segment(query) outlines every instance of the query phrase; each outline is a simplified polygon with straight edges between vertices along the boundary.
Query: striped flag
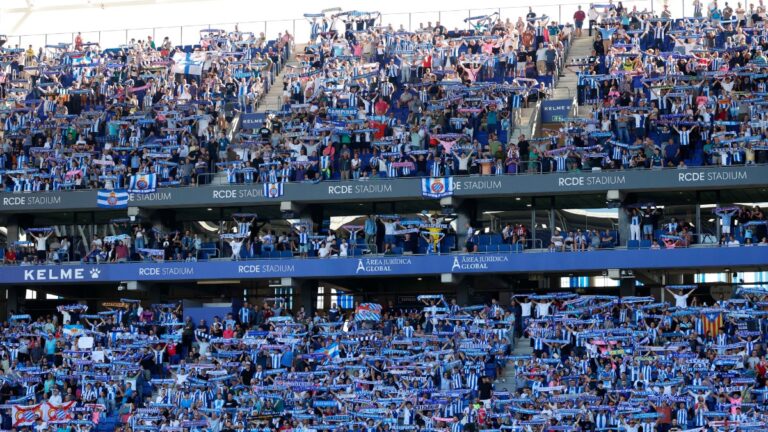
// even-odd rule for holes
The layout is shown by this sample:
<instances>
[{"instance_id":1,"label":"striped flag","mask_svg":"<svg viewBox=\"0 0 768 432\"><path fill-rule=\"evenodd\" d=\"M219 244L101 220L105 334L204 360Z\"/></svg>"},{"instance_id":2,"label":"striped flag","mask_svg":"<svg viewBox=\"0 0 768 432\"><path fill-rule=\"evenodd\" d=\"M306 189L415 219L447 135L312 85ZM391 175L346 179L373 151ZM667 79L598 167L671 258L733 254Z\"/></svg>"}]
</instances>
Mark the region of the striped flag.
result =
<instances>
[{"instance_id":1,"label":"striped flag","mask_svg":"<svg viewBox=\"0 0 768 432\"><path fill-rule=\"evenodd\" d=\"M267 198L278 198L283 196L283 183L264 183L263 188L263 196Z\"/></svg>"},{"instance_id":2,"label":"striped flag","mask_svg":"<svg viewBox=\"0 0 768 432\"><path fill-rule=\"evenodd\" d=\"M109 190L103 189L98 191L97 196L97 206L101 208L110 208L115 209L126 208L128 207L129 195L127 191L123 189L119 189Z\"/></svg>"},{"instance_id":3,"label":"striped flag","mask_svg":"<svg viewBox=\"0 0 768 432\"><path fill-rule=\"evenodd\" d=\"M327 357L332 359L338 357L339 357L339 347L338 343L334 343L330 344L326 347L316 350L314 354L321 354Z\"/></svg>"},{"instance_id":4,"label":"striped flag","mask_svg":"<svg viewBox=\"0 0 768 432\"><path fill-rule=\"evenodd\" d=\"M723 325L723 318L721 312L710 312L708 313L702 313L702 321L704 334L713 337L719 336L721 326Z\"/></svg>"}]
</instances>

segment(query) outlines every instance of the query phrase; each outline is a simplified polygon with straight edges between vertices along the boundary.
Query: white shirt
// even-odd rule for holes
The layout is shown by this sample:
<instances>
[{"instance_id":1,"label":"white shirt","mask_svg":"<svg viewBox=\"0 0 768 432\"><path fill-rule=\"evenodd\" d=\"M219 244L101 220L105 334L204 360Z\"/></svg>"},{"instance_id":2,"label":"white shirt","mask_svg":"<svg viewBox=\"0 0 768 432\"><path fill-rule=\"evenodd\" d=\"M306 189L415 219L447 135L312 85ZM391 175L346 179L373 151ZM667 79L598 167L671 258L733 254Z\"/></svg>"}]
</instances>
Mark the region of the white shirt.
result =
<instances>
[{"instance_id":1,"label":"white shirt","mask_svg":"<svg viewBox=\"0 0 768 432\"><path fill-rule=\"evenodd\" d=\"M524 317L530 317L531 315L531 311L532 303L530 302L521 303L523 302L520 303L521 309L521 316Z\"/></svg>"},{"instance_id":2,"label":"white shirt","mask_svg":"<svg viewBox=\"0 0 768 432\"><path fill-rule=\"evenodd\" d=\"M545 317L549 315L549 309L552 303L553 302L548 302L544 303L537 303L536 306L537 316L540 317Z\"/></svg>"},{"instance_id":3,"label":"white shirt","mask_svg":"<svg viewBox=\"0 0 768 432\"><path fill-rule=\"evenodd\" d=\"M383 222L385 227L385 235L394 235L395 233L396 227L396 223L394 222Z\"/></svg>"},{"instance_id":4,"label":"white shirt","mask_svg":"<svg viewBox=\"0 0 768 432\"><path fill-rule=\"evenodd\" d=\"M682 295L674 294L673 295L675 299L675 306L678 308L686 308L687 306L687 299L689 296L689 294Z\"/></svg>"}]
</instances>

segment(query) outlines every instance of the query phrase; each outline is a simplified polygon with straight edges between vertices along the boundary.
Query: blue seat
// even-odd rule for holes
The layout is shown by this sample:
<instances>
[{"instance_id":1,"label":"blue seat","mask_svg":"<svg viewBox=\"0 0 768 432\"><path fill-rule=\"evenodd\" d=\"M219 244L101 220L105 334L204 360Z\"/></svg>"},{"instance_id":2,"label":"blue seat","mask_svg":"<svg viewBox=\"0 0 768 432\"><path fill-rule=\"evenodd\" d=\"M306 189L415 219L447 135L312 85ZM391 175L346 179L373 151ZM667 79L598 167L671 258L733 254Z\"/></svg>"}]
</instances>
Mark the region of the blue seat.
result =
<instances>
[{"instance_id":1,"label":"blue seat","mask_svg":"<svg viewBox=\"0 0 768 432\"><path fill-rule=\"evenodd\" d=\"M627 249L638 249L640 246L640 242L637 240L629 240L627 243Z\"/></svg>"},{"instance_id":2,"label":"blue seat","mask_svg":"<svg viewBox=\"0 0 768 432\"><path fill-rule=\"evenodd\" d=\"M640 243L640 248L650 248L652 244L653 243L649 240L641 240Z\"/></svg>"}]
</instances>

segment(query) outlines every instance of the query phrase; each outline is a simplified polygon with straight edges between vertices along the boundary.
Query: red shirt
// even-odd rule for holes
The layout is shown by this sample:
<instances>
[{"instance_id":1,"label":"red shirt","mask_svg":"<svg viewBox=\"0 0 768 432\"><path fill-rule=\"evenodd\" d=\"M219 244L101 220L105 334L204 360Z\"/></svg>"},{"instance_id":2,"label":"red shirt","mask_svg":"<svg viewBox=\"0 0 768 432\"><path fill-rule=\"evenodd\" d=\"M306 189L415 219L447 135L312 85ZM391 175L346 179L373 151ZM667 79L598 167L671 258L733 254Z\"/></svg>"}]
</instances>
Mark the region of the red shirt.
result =
<instances>
[{"instance_id":1,"label":"red shirt","mask_svg":"<svg viewBox=\"0 0 768 432\"><path fill-rule=\"evenodd\" d=\"M585 12L581 10L577 10L579 11L576 11L573 18L574 18L574 21L584 21L586 16Z\"/></svg>"},{"instance_id":2,"label":"red shirt","mask_svg":"<svg viewBox=\"0 0 768 432\"><path fill-rule=\"evenodd\" d=\"M387 111L389 108L389 104L383 99L379 99L379 101L374 105L375 111L377 115L384 115Z\"/></svg>"}]
</instances>

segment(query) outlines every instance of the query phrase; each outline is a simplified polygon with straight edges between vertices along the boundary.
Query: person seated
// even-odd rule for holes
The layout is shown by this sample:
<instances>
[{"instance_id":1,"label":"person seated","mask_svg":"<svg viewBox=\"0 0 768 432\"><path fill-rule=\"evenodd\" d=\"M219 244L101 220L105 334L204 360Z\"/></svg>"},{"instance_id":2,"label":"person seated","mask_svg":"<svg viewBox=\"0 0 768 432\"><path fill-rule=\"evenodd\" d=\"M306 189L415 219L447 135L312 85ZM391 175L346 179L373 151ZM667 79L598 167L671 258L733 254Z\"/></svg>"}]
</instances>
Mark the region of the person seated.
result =
<instances>
[{"instance_id":1,"label":"person seated","mask_svg":"<svg viewBox=\"0 0 768 432\"><path fill-rule=\"evenodd\" d=\"M600 238L600 248L611 248L615 247L615 242L613 237L609 232L608 230L604 230L601 235Z\"/></svg>"},{"instance_id":2,"label":"person seated","mask_svg":"<svg viewBox=\"0 0 768 432\"><path fill-rule=\"evenodd\" d=\"M7 248L4 254L3 261L4 264L17 264L17 256L15 250L12 248Z\"/></svg>"},{"instance_id":3,"label":"person seated","mask_svg":"<svg viewBox=\"0 0 768 432\"><path fill-rule=\"evenodd\" d=\"M556 230L554 235L551 237L551 241L554 246L555 251L564 251L564 240L560 230L558 230L560 229Z\"/></svg>"}]
</instances>

